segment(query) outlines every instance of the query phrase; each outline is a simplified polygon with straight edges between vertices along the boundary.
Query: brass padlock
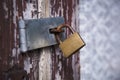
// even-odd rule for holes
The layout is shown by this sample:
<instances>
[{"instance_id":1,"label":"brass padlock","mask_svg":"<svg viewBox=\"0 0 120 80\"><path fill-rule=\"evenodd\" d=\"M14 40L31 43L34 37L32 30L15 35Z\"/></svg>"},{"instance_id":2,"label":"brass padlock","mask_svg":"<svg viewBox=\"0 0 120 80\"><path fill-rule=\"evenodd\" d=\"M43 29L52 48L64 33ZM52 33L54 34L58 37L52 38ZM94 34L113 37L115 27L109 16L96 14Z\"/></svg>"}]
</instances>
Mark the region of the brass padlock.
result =
<instances>
[{"instance_id":1,"label":"brass padlock","mask_svg":"<svg viewBox=\"0 0 120 80\"><path fill-rule=\"evenodd\" d=\"M63 52L63 56L67 58L68 57L75 53L77 51L85 45L84 41L83 40L77 32L75 32L75 30L73 28L66 24L63 24L57 27L57 29L58 31L65 27L69 28L69 29L72 33L72 34L68 36L68 38L63 41L61 41L58 34L55 34L57 40L59 44L59 46L62 52Z\"/></svg>"}]
</instances>

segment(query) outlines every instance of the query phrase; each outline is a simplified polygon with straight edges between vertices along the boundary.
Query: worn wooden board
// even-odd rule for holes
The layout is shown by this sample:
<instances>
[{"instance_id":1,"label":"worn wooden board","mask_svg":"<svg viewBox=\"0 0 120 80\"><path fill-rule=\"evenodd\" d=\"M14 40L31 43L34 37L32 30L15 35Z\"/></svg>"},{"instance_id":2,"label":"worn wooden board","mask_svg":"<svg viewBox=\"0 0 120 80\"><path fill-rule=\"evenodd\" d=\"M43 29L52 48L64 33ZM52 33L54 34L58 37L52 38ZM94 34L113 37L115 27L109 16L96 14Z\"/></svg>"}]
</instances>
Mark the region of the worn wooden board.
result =
<instances>
[{"instance_id":1,"label":"worn wooden board","mask_svg":"<svg viewBox=\"0 0 120 80\"><path fill-rule=\"evenodd\" d=\"M17 65L25 70L26 70L30 80L80 80L80 73L79 54L76 54L69 58L70 59L65 59L62 55L58 47L59 46L54 46L46 48L33 51L23 54L20 52L19 43L19 36L18 21L20 17L24 19L34 19L48 17L58 16L62 16L65 18L65 22L73 26L75 28L74 29L78 30L79 22L78 14L79 4L79 0L1 0L0 5L0 66L0 80L5 80L3 75L2 73L6 71L15 65ZM68 31L67 34L69 33Z\"/></svg>"}]
</instances>

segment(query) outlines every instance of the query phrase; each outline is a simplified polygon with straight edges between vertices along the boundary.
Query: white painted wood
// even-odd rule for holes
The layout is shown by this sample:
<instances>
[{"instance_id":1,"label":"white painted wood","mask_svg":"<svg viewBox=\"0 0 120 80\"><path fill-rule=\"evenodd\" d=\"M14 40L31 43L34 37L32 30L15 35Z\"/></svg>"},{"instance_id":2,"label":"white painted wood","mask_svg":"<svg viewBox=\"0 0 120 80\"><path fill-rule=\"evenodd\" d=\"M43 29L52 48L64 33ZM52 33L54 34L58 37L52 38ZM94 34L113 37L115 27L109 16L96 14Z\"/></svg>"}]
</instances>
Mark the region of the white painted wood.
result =
<instances>
[{"instance_id":1,"label":"white painted wood","mask_svg":"<svg viewBox=\"0 0 120 80\"><path fill-rule=\"evenodd\" d=\"M48 47L47 48L43 48L40 54L40 58L38 59L40 59L39 64L39 80L51 80L51 73L52 75L51 68L51 54L52 54L50 49L52 48ZM39 17L40 19L41 17L44 18L49 17L49 0L38 0L38 12L40 12Z\"/></svg>"}]
</instances>

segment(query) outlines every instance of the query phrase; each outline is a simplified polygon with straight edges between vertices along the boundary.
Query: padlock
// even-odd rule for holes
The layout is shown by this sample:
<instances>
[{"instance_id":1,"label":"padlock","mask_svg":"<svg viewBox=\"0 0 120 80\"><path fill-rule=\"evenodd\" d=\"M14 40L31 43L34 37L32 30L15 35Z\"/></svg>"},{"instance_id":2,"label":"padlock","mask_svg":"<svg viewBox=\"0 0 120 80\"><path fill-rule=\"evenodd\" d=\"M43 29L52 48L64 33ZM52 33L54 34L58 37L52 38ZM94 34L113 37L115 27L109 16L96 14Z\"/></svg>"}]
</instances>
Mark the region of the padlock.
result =
<instances>
[{"instance_id":1,"label":"padlock","mask_svg":"<svg viewBox=\"0 0 120 80\"><path fill-rule=\"evenodd\" d=\"M85 44L83 40L80 36L78 32L76 32L73 28L66 24L63 24L57 27L57 29L58 31L65 27L69 28L69 29L72 33L72 34L68 36L68 38L62 41L60 40L62 39L60 39L58 34L55 34L56 38L57 42L58 40L59 46L62 52L64 57L66 57L66 58L70 56L83 47Z\"/></svg>"}]
</instances>

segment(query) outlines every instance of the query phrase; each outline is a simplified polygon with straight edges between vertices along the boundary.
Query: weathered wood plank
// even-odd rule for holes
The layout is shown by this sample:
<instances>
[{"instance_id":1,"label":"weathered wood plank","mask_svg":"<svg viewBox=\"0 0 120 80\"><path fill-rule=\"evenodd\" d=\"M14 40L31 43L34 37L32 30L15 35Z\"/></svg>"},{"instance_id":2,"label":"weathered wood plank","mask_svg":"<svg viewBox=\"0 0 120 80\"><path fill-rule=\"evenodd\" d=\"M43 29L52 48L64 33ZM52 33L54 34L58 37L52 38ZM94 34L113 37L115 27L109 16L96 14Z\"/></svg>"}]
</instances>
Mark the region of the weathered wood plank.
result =
<instances>
[{"instance_id":1,"label":"weathered wood plank","mask_svg":"<svg viewBox=\"0 0 120 80\"><path fill-rule=\"evenodd\" d=\"M0 51L0 80L5 80L3 75L1 74L6 71L15 65L17 65L27 71L28 75L30 80L80 80L80 71L79 58L79 54L77 54L73 56L68 59L63 58L58 46L54 46L42 49L40 49L23 54L21 54L19 47L19 36L18 21L20 17L24 19L32 19L44 17L62 16L65 18L65 22L73 26L77 31L79 25L78 24L78 10L79 0L1 0L0 7Z\"/></svg>"},{"instance_id":2,"label":"weathered wood plank","mask_svg":"<svg viewBox=\"0 0 120 80\"><path fill-rule=\"evenodd\" d=\"M53 79L58 80L80 80L80 68L79 59L80 61L79 57L79 53L74 55L68 59L66 59L62 57L60 52L59 52L60 50L55 47L54 51L55 50L57 50L53 53L55 54L52 54L52 67L53 65L52 71L53 71L52 75L52 79L55 80ZM66 19L65 20L66 23L71 25L74 29L79 30L78 15L79 15L78 11L79 5L79 0L50 0L51 4L51 15L54 16L62 16Z\"/></svg>"}]
</instances>

